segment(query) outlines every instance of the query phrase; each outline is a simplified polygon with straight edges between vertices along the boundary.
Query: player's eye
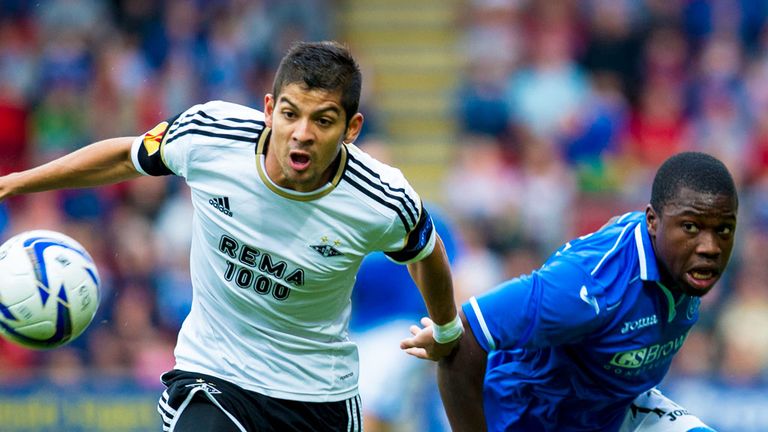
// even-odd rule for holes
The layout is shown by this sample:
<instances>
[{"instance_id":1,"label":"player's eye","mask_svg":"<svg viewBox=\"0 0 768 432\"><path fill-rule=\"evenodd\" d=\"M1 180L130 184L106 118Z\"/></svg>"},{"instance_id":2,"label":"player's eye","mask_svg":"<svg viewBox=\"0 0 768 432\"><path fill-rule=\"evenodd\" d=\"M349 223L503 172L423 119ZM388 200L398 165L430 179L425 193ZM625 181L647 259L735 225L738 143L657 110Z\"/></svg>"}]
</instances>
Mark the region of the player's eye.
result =
<instances>
[{"instance_id":1,"label":"player's eye","mask_svg":"<svg viewBox=\"0 0 768 432\"><path fill-rule=\"evenodd\" d=\"M733 234L734 229L735 228L729 225L725 225L727 226L721 226L718 230L718 234L722 236L729 236Z\"/></svg>"},{"instance_id":2,"label":"player's eye","mask_svg":"<svg viewBox=\"0 0 768 432\"><path fill-rule=\"evenodd\" d=\"M317 124L322 127L327 127L331 126L334 122L332 119L325 117L323 117L316 120Z\"/></svg>"},{"instance_id":3,"label":"player's eye","mask_svg":"<svg viewBox=\"0 0 768 432\"><path fill-rule=\"evenodd\" d=\"M282 113L283 117L284 117L288 119L292 119L296 117L296 115L293 111L287 110L283 110Z\"/></svg>"},{"instance_id":4,"label":"player's eye","mask_svg":"<svg viewBox=\"0 0 768 432\"><path fill-rule=\"evenodd\" d=\"M700 230L699 229L697 225L691 222L683 222L682 225L683 230L688 233L696 233Z\"/></svg>"}]
</instances>

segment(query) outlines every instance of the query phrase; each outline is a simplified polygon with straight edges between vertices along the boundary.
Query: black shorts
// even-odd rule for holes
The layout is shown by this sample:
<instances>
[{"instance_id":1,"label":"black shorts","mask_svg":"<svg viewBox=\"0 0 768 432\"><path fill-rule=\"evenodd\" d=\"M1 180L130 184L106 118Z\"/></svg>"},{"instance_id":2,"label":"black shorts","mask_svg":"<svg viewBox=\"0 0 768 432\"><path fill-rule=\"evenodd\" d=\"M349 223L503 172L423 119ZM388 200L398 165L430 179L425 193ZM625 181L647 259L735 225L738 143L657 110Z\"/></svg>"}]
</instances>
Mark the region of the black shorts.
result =
<instances>
[{"instance_id":1,"label":"black shorts","mask_svg":"<svg viewBox=\"0 0 768 432\"><path fill-rule=\"evenodd\" d=\"M294 401L274 398L244 389L227 381L207 375L176 370L172 370L160 377L167 388L158 402L158 411L162 418L164 431L186 432L191 429L196 432L229 430L254 432L269 431L362 431L361 401L359 395L342 401L322 403ZM192 429L181 425L195 425ZM212 405L218 409L211 409Z\"/></svg>"}]
</instances>

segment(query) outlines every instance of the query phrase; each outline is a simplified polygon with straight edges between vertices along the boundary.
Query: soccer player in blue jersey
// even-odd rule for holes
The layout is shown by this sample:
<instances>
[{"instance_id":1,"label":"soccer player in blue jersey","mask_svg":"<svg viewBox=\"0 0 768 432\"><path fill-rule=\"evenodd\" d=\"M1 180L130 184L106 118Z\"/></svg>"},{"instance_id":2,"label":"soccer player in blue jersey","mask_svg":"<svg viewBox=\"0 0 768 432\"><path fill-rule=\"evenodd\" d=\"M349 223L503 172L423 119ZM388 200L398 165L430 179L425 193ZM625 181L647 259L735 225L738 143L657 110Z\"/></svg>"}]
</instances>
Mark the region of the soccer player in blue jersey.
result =
<instances>
[{"instance_id":1,"label":"soccer player in blue jersey","mask_svg":"<svg viewBox=\"0 0 768 432\"><path fill-rule=\"evenodd\" d=\"M568 431L673 432L712 431L700 420L656 390L691 328L698 319L700 298L712 289L725 269L732 251L737 218L738 198L732 177L722 162L704 153L686 152L672 156L659 167L653 183L650 203L643 212L632 212L615 218L596 232L575 239L562 246L535 272L509 281L463 305L461 313L466 332L453 355L439 362L438 381L445 407L454 431ZM402 342L401 347L419 358L431 358L428 351L432 327L428 319L422 319L423 328L412 326L413 337Z\"/></svg>"}]
</instances>

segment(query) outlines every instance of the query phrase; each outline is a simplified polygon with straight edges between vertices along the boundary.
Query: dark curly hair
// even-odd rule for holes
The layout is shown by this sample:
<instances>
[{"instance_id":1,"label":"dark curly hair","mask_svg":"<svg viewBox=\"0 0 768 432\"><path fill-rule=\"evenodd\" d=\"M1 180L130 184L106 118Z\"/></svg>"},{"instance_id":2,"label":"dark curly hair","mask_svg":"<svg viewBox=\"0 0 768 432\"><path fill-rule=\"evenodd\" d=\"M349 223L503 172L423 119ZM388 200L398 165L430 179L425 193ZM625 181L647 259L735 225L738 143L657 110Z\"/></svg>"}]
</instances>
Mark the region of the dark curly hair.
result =
<instances>
[{"instance_id":1,"label":"dark curly hair","mask_svg":"<svg viewBox=\"0 0 768 432\"><path fill-rule=\"evenodd\" d=\"M669 157L659 168L653 181L650 205L659 212L671 201L676 197L681 188L686 188L699 192L717 195L725 195L734 198L738 205L738 197L734 181L729 171L721 161L710 155L700 152L683 152Z\"/></svg>"}]
</instances>

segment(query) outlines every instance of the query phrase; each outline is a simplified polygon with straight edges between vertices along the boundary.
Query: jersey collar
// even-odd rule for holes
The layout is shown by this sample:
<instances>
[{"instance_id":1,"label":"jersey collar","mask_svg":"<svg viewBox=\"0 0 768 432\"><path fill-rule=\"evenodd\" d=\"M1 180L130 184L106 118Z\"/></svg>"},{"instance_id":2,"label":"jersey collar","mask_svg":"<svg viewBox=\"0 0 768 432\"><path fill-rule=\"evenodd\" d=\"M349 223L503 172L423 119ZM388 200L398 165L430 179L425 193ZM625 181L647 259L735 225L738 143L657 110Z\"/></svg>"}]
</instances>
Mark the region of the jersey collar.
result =
<instances>
[{"instance_id":1,"label":"jersey collar","mask_svg":"<svg viewBox=\"0 0 768 432\"><path fill-rule=\"evenodd\" d=\"M290 199L300 201L311 201L322 197L333 191L341 179L347 163L348 153L347 145L342 143L338 167L330 182L313 191L307 192L300 192L282 187L278 185L267 176L265 161L267 148L271 132L271 128L265 127L265 128L259 139L256 149L256 167L260 178L265 186L278 195Z\"/></svg>"},{"instance_id":2,"label":"jersey collar","mask_svg":"<svg viewBox=\"0 0 768 432\"><path fill-rule=\"evenodd\" d=\"M676 299L674 294L660 281L660 276L653 249L651 240L647 230L647 226L644 219L634 228L635 239L637 247L640 270L640 278L645 281L651 281L655 282L667 301L667 309L668 311L667 322L671 322L676 318L677 308L686 296L680 296Z\"/></svg>"},{"instance_id":3,"label":"jersey collar","mask_svg":"<svg viewBox=\"0 0 768 432\"><path fill-rule=\"evenodd\" d=\"M640 272L640 279L647 281L660 281L660 276L653 249L652 243L645 222L644 218L635 226L634 233L635 242L637 247Z\"/></svg>"}]
</instances>

